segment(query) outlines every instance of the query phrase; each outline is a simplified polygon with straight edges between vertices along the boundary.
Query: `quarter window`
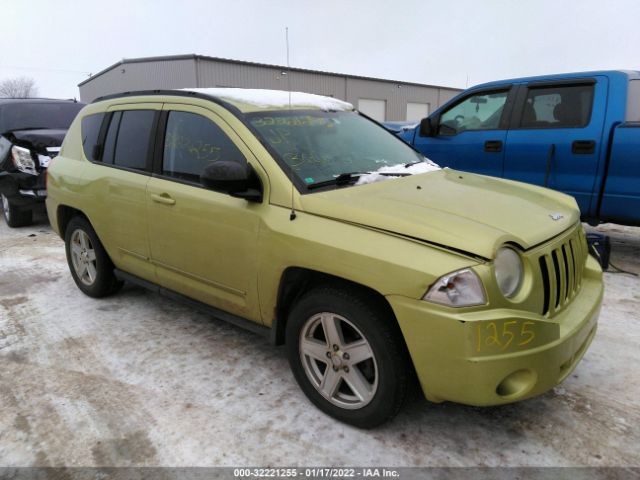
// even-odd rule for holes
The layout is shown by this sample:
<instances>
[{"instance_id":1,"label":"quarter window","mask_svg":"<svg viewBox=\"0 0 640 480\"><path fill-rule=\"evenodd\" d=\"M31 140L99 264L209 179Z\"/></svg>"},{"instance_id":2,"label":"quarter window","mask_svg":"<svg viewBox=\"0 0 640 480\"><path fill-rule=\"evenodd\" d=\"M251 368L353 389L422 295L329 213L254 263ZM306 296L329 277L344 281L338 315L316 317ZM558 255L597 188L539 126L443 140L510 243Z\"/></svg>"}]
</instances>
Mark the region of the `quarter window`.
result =
<instances>
[{"instance_id":1,"label":"quarter window","mask_svg":"<svg viewBox=\"0 0 640 480\"><path fill-rule=\"evenodd\" d=\"M509 91L499 91L501 92L481 93L470 96L447 111L442 114L439 125L439 135L454 135L465 131L498 129Z\"/></svg>"},{"instance_id":2,"label":"quarter window","mask_svg":"<svg viewBox=\"0 0 640 480\"><path fill-rule=\"evenodd\" d=\"M593 100L594 85L575 85L571 86L556 86L529 88L520 123L520 128L577 128L586 126L590 119Z\"/></svg>"},{"instance_id":3,"label":"quarter window","mask_svg":"<svg viewBox=\"0 0 640 480\"><path fill-rule=\"evenodd\" d=\"M96 160L93 156L94 148L97 144L105 113L98 113L89 115L82 118L81 127L82 143L85 157L90 160Z\"/></svg>"},{"instance_id":4,"label":"quarter window","mask_svg":"<svg viewBox=\"0 0 640 480\"><path fill-rule=\"evenodd\" d=\"M173 111L169 113L166 130L163 155L162 174L199 184L201 174L206 166L213 162L224 160L246 163L244 156L227 136L216 124L207 118L197 114L186 112Z\"/></svg>"}]
</instances>

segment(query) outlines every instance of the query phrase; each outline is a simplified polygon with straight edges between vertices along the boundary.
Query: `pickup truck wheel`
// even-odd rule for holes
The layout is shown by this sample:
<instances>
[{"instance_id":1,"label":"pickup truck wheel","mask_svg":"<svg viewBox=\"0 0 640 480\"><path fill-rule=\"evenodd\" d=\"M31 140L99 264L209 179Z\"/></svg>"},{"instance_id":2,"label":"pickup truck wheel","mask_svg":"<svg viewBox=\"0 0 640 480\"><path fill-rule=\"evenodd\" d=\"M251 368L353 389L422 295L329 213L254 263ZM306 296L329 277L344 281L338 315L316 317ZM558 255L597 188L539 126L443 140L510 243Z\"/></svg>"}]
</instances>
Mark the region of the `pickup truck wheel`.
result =
<instances>
[{"instance_id":1,"label":"pickup truck wheel","mask_svg":"<svg viewBox=\"0 0 640 480\"><path fill-rule=\"evenodd\" d=\"M8 226L14 228L30 225L32 222L32 210L20 210L14 205L12 205L8 198L2 193L1 198L3 215Z\"/></svg>"},{"instance_id":2,"label":"pickup truck wheel","mask_svg":"<svg viewBox=\"0 0 640 480\"><path fill-rule=\"evenodd\" d=\"M355 290L347 290L330 287L323 287L311 291L302 297L291 310L287 324L286 339L288 359L294 375L301 388L310 400L324 412L346 423L363 428L372 428L390 419L398 413L406 397L410 380L410 368L408 354L395 322L377 302Z\"/></svg>"},{"instance_id":3,"label":"pickup truck wheel","mask_svg":"<svg viewBox=\"0 0 640 480\"><path fill-rule=\"evenodd\" d=\"M109 257L89 222L81 217L74 217L67 226L65 236L65 247L68 264L73 278L79 289L88 296L99 298L115 293L121 288L123 283L114 276L114 267Z\"/></svg>"}]
</instances>

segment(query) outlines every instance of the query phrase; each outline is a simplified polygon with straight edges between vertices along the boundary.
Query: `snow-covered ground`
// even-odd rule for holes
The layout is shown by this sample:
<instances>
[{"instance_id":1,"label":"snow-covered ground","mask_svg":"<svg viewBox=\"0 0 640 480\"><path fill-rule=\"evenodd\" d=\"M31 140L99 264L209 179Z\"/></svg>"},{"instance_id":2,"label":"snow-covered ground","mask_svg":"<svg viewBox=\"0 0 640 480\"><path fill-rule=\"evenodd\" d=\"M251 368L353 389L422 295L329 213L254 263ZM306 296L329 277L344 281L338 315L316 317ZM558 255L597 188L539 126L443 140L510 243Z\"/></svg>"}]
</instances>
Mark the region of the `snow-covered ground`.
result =
<instances>
[{"instance_id":1,"label":"snow-covered ground","mask_svg":"<svg viewBox=\"0 0 640 480\"><path fill-rule=\"evenodd\" d=\"M137 465L187 466L240 465L264 466L317 465L459 466L640 465L640 385L638 374L640 349L640 278L618 273L605 273L606 293L598 333L584 359L565 383L546 395L516 404L493 408L474 408L451 404L432 404L418 398L392 422L369 432L343 425L321 413L308 402L293 380L282 348L271 347L262 338L135 287L127 287L117 296L99 301L84 296L75 286L67 270L62 243L43 218L33 227L11 230L0 220L0 466L114 466ZM597 228L613 237L613 263L624 269L640 272L640 229L608 225Z\"/></svg>"}]
</instances>

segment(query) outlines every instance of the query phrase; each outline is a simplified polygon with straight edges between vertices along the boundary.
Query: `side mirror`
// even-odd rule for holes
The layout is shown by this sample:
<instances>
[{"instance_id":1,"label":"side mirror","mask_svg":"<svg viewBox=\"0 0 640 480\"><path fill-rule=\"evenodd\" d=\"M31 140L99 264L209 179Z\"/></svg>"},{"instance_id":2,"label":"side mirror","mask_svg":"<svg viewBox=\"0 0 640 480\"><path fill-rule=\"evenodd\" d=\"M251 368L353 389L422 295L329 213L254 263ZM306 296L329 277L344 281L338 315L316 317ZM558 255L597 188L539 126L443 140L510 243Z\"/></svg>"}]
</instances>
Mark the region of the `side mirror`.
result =
<instances>
[{"instance_id":1,"label":"side mirror","mask_svg":"<svg viewBox=\"0 0 640 480\"><path fill-rule=\"evenodd\" d=\"M206 188L226 193L234 197L242 198L254 202L262 202L262 194L259 179L250 164L244 164L233 161L218 161L206 166L200 177L201 184Z\"/></svg>"},{"instance_id":2,"label":"side mirror","mask_svg":"<svg viewBox=\"0 0 640 480\"><path fill-rule=\"evenodd\" d=\"M437 135L437 127L438 119L436 118L428 117L421 120L419 130L419 135L422 137L432 137Z\"/></svg>"}]
</instances>

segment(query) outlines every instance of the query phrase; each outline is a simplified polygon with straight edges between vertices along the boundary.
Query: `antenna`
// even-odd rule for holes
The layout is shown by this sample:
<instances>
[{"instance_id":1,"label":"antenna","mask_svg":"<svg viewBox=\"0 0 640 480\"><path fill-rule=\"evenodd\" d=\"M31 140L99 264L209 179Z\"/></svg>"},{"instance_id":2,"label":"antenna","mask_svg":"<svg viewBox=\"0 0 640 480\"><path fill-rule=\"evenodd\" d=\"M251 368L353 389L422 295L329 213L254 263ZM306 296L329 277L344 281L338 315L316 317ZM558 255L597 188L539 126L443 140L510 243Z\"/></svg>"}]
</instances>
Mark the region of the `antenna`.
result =
<instances>
[{"instance_id":1,"label":"antenna","mask_svg":"<svg viewBox=\"0 0 640 480\"><path fill-rule=\"evenodd\" d=\"M287 68L288 99L289 103L289 110L291 110L291 82L290 71L289 48L289 44L288 27L285 27L286 46ZM294 176L293 168L291 168L290 180L291 184L291 206L290 221L293 221L297 216L295 211L294 204L294 181L293 174Z\"/></svg>"},{"instance_id":2,"label":"antenna","mask_svg":"<svg viewBox=\"0 0 640 480\"><path fill-rule=\"evenodd\" d=\"M290 67L289 50L289 46L288 27L285 27L286 45L287 68L287 75L288 91L289 109L291 109L291 88Z\"/></svg>"}]
</instances>

